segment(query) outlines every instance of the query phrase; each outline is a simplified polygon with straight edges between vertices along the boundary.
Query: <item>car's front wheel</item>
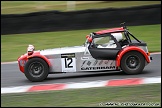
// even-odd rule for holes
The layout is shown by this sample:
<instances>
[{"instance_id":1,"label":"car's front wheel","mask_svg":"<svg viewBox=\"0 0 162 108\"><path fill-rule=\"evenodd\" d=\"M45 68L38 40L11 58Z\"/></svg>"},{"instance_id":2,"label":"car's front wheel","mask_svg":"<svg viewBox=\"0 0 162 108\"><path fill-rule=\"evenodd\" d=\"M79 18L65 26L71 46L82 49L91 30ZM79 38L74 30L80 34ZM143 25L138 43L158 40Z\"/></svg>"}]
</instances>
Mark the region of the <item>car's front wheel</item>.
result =
<instances>
[{"instance_id":1,"label":"car's front wheel","mask_svg":"<svg viewBox=\"0 0 162 108\"><path fill-rule=\"evenodd\" d=\"M121 62L121 69L127 74L138 74L142 72L145 66L145 59L143 55L139 52L135 51L132 51L127 53L122 57Z\"/></svg>"},{"instance_id":2,"label":"car's front wheel","mask_svg":"<svg viewBox=\"0 0 162 108\"><path fill-rule=\"evenodd\" d=\"M39 58L33 58L29 60L28 61L25 66L25 70L24 73L28 80L29 80L33 82L39 81L43 81L46 77L47 78L49 71L48 65L47 64L43 59Z\"/></svg>"}]
</instances>

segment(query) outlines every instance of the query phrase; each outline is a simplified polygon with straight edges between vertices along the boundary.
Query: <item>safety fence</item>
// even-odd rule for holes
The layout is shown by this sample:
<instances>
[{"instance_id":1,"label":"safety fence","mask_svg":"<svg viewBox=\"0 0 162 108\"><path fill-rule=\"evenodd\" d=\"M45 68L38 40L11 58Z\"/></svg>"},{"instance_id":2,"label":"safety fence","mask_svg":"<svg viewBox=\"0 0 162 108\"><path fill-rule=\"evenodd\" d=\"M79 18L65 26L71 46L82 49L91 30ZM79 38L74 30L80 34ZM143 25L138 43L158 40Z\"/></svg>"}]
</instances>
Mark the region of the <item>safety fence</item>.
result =
<instances>
[{"instance_id":1,"label":"safety fence","mask_svg":"<svg viewBox=\"0 0 162 108\"><path fill-rule=\"evenodd\" d=\"M92 9L77 11L64 12L56 11L50 11L38 12L23 14L17 14L1 15L1 35L10 34L28 33L43 32L55 31L70 30L86 29L99 28L105 28L116 27L120 26L120 23L125 22L127 26L136 25L158 24L161 24L161 4L158 4L154 5L140 6L125 8L116 8L96 9Z\"/></svg>"}]
</instances>

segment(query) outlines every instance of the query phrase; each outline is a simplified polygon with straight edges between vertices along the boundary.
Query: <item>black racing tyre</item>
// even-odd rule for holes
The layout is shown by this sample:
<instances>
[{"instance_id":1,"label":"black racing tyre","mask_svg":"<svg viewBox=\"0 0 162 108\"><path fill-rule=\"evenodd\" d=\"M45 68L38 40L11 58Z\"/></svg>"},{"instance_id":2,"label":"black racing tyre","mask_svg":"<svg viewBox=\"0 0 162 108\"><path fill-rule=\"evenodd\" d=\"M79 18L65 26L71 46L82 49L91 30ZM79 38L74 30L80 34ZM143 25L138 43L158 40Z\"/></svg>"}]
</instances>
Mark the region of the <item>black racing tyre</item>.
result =
<instances>
[{"instance_id":1,"label":"black racing tyre","mask_svg":"<svg viewBox=\"0 0 162 108\"><path fill-rule=\"evenodd\" d=\"M121 69L127 74L138 74L142 72L145 66L145 59L143 55L139 52L135 51L130 51L132 52L126 52L128 53L124 54L121 60Z\"/></svg>"},{"instance_id":2,"label":"black racing tyre","mask_svg":"<svg viewBox=\"0 0 162 108\"><path fill-rule=\"evenodd\" d=\"M24 73L28 80L32 81L33 82L43 81L43 80L47 78L49 72L49 68L48 65L43 59L39 58L33 58L29 60L28 60L25 66L25 70Z\"/></svg>"}]
</instances>

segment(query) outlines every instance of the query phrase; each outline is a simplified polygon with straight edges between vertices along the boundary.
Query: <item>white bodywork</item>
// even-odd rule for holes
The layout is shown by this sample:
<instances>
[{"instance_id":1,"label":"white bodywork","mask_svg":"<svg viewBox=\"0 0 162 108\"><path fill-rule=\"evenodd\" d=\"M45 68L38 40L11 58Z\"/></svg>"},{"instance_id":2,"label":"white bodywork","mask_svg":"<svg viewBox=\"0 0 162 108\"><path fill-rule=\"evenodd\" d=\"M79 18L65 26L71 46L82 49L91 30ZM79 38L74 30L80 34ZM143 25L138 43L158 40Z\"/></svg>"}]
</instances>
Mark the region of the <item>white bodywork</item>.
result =
<instances>
[{"instance_id":1,"label":"white bodywork","mask_svg":"<svg viewBox=\"0 0 162 108\"><path fill-rule=\"evenodd\" d=\"M71 72L88 71L93 71L110 70L116 70L115 61L116 60L97 60L93 58L89 52L89 51L86 45L84 46L80 46L68 47L60 48L50 49L42 50L41 49L40 54L45 56L50 62L52 66L51 68L50 66L50 72Z\"/></svg>"}]
</instances>

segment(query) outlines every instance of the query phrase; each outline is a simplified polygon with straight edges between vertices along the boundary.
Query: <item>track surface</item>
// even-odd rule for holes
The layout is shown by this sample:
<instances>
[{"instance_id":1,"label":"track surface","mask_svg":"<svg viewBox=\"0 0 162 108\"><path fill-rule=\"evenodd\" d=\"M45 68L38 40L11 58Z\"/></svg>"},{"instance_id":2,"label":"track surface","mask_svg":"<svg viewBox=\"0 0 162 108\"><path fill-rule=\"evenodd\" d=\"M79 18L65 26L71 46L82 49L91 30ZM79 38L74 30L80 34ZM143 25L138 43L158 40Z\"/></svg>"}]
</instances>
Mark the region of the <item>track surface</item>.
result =
<instances>
[{"instance_id":1,"label":"track surface","mask_svg":"<svg viewBox=\"0 0 162 108\"><path fill-rule=\"evenodd\" d=\"M119 72L107 71L109 72L79 72L75 73L57 74L50 74L47 79L42 82L31 82L27 80L24 74L19 71L18 65L17 63L13 64L1 64L1 88L3 87L20 86L30 85L45 84L61 83L74 82L92 81L101 80L119 79L132 78L150 77L162 76L161 75L161 54L154 54L156 55L151 55L153 58L152 62L144 68L143 73L136 75L127 75L123 73Z\"/></svg>"}]
</instances>

